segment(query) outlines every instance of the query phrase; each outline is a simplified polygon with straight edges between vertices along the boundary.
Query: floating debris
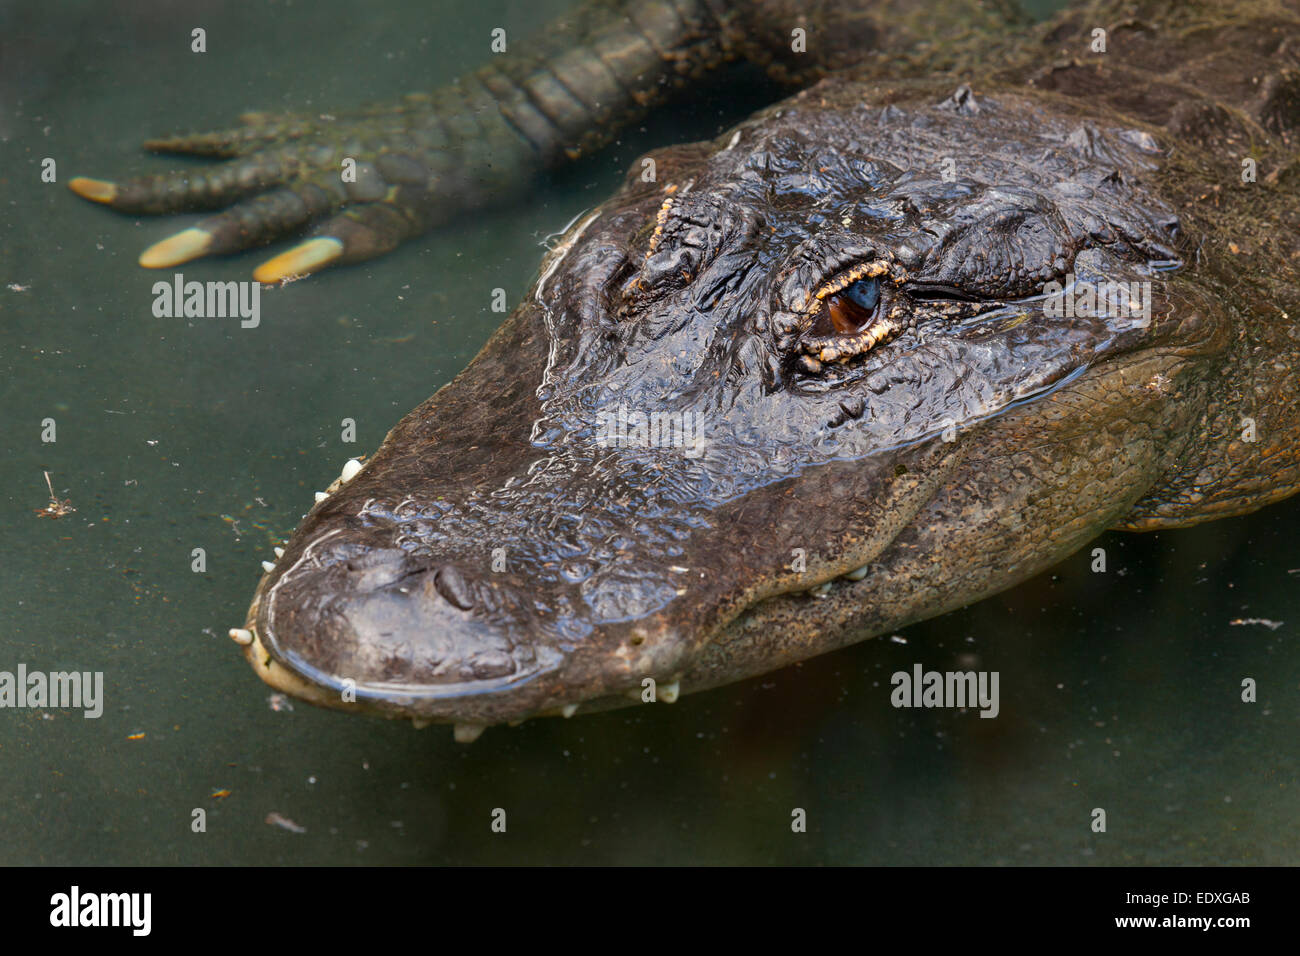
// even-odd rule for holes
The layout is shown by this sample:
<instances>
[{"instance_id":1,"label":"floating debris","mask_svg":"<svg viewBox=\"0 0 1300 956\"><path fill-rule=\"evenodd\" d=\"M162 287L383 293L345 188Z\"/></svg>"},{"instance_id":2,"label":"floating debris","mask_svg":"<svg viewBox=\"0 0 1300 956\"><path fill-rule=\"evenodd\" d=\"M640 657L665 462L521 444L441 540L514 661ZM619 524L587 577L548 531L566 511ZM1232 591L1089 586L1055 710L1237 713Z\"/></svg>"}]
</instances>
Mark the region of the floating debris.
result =
<instances>
[{"instance_id":1,"label":"floating debris","mask_svg":"<svg viewBox=\"0 0 1300 956\"><path fill-rule=\"evenodd\" d=\"M44 474L49 494L49 500L46 506L40 509L34 509L34 513L39 517L47 517L53 519L61 518L76 511L69 499L59 499L53 491L49 473L47 470Z\"/></svg>"},{"instance_id":2,"label":"floating debris","mask_svg":"<svg viewBox=\"0 0 1300 956\"><path fill-rule=\"evenodd\" d=\"M306 828L299 825L293 821L276 812L271 812L266 817L264 822L268 824L278 826L290 832L297 834L302 834L307 832Z\"/></svg>"},{"instance_id":3,"label":"floating debris","mask_svg":"<svg viewBox=\"0 0 1300 956\"><path fill-rule=\"evenodd\" d=\"M1282 627L1285 622L1261 618L1237 618L1228 622L1230 626L1262 625L1274 631Z\"/></svg>"},{"instance_id":4,"label":"floating debris","mask_svg":"<svg viewBox=\"0 0 1300 956\"><path fill-rule=\"evenodd\" d=\"M269 707L273 712L292 712L294 709L293 704L287 696L281 693L272 693L267 699Z\"/></svg>"}]
</instances>

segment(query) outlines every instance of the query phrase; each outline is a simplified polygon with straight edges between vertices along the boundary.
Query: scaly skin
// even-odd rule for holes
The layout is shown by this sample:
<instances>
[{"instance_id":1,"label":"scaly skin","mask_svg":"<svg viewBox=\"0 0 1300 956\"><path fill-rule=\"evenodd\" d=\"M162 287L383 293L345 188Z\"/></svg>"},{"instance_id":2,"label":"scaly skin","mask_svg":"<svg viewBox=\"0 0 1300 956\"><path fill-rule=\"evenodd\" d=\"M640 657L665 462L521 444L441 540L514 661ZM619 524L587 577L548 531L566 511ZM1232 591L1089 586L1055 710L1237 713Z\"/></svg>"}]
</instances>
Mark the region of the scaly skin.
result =
<instances>
[{"instance_id":1,"label":"scaly skin","mask_svg":"<svg viewBox=\"0 0 1300 956\"><path fill-rule=\"evenodd\" d=\"M1167 528L1255 509L1300 487L1297 238L1298 19L1293 5L1163 6L1088 4L1030 31L998 32L914 46L917 9L900 3L884 19L816 4L808 22L836 42L798 71L763 38L789 34L778 3L694 6L703 24L684 43L685 75L727 56L746 55L796 79L826 78L714 140L656 152L656 181L641 182L638 162L621 191L570 229L521 305L462 374L396 425L374 457L316 505L261 583L238 641L264 681L318 704L421 721L454 721L463 740L487 724L625 705L653 677L663 699L762 673L994 594L1061 560L1105 528ZM1070 274L1149 290L1149 319L1116 307L1079 315L1054 313L1043 287ZM702 448L601 443L601 423L621 412L680 415L705 430ZM1106 58L1084 60L1092 27L1109 27ZM1242 157L1257 160L1260 182L1241 182ZM845 61L856 41L892 47ZM153 186L123 186L116 196L153 194Z\"/></svg>"}]
</instances>

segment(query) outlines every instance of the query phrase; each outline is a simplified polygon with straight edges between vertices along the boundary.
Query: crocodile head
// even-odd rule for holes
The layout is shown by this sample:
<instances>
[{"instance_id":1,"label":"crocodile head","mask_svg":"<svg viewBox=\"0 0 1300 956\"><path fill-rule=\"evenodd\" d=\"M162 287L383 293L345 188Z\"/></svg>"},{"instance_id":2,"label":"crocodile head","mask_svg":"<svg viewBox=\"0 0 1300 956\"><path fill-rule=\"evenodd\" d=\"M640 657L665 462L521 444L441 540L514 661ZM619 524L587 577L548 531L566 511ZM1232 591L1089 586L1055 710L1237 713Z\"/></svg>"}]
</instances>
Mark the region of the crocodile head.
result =
<instances>
[{"instance_id":1,"label":"crocodile head","mask_svg":"<svg viewBox=\"0 0 1300 956\"><path fill-rule=\"evenodd\" d=\"M650 698L660 699L754 675L976 599L1038 572L1126 514L1167 468L1194 404L1192 367L1216 337L1212 301L1177 266L1178 222L1149 186L1162 155L1153 137L1028 95L881 91L841 81L824 83L751 119L713 143L674 147L635 164L622 191L572 226L548 256L527 298L463 373L401 421L364 468L318 502L260 585L241 636L254 669L270 684L316 703L469 728Z\"/></svg>"}]
</instances>

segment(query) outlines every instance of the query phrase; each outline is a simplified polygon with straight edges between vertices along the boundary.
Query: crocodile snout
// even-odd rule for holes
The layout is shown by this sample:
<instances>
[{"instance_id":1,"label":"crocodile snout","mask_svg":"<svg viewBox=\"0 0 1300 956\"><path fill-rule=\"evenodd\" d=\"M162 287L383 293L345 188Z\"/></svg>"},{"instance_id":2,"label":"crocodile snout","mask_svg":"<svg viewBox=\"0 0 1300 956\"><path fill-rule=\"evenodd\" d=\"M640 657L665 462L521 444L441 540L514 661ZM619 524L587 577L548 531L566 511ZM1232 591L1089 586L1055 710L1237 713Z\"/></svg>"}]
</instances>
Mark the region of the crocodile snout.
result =
<instances>
[{"instance_id":1,"label":"crocodile snout","mask_svg":"<svg viewBox=\"0 0 1300 956\"><path fill-rule=\"evenodd\" d=\"M249 630L256 642L248 651L259 673L273 685L284 680L281 670L311 684L313 703L434 719L497 718L495 707L505 707L515 685L526 683L555 664L558 654L535 644L526 630L505 625L477 595L484 589L474 571L450 561L439 560L391 546L359 547L355 537L328 533L287 556L264 583ZM484 701L483 714L466 714L466 697Z\"/></svg>"}]
</instances>

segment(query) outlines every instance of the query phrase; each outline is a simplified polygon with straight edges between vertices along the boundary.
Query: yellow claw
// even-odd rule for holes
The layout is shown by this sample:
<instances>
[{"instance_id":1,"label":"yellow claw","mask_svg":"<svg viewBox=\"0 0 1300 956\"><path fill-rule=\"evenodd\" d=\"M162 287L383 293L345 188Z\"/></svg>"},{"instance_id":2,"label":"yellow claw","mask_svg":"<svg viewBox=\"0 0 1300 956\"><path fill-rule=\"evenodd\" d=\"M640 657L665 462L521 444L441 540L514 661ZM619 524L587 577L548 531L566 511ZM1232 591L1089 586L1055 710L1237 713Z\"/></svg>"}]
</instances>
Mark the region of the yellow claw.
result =
<instances>
[{"instance_id":1,"label":"yellow claw","mask_svg":"<svg viewBox=\"0 0 1300 956\"><path fill-rule=\"evenodd\" d=\"M116 184L112 182L84 177L76 177L69 181L68 186L75 193L85 199L102 203L112 203L116 197L118 191Z\"/></svg>"},{"instance_id":2,"label":"yellow claw","mask_svg":"<svg viewBox=\"0 0 1300 956\"><path fill-rule=\"evenodd\" d=\"M274 283L285 279L307 275L319 270L341 256L344 250L343 242L333 237L321 237L309 240L265 262L253 272L254 279L262 283Z\"/></svg>"},{"instance_id":3,"label":"yellow claw","mask_svg":"<svg viewBox=\"0 0 1300 956\"><path fill-rule=\"evenodd\" d=\"M138 259L140 265L147 268L166 268L203 256L209 249L213 238L211 234L198 228L190 228L157 243L145 250Z\"/></svg>"}]
</instances>

